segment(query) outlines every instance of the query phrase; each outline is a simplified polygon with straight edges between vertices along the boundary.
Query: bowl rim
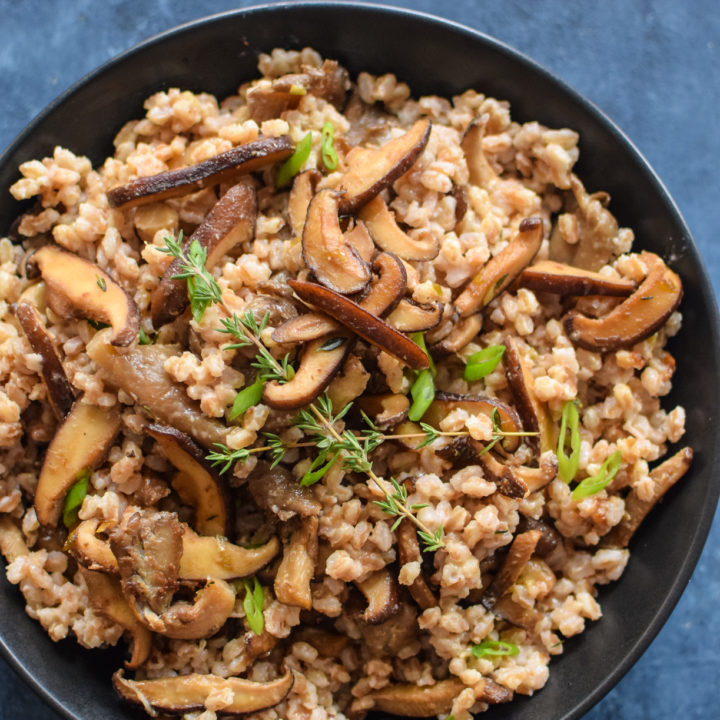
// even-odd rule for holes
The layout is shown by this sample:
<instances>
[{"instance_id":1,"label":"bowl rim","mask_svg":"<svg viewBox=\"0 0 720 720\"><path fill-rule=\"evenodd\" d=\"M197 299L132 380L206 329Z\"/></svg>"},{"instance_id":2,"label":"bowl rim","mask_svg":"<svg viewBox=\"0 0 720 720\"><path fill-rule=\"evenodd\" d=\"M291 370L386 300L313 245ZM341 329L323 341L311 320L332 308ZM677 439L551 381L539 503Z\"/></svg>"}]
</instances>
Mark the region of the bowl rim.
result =
<instances>
[{"instance_id":1,"label":"bowl rim","mask_svg":"<svg viewBox=\"0 0 720 720\"><path fill-rule=\"evenodd\" d=\"M712 355L720 356L720 318L717 299L703 258L679 208L655 170L643 154L621 128L594 103L557 75L523 52L491 35L459 22L430 13L409 8L356 0L298 0L289 2L271 2L204 15L168 28L145 39L112 56L71 84L31 119L0 154L0 167L4 166L19 147L52 114L78 91L130 57L164 41L168 38L227 18L266 13L279 13L286 9L336 9L346 7L361 12L410 17L447 29L489 46L495 51L525 66L557 86L598 123L606 128L637 162L687 241L687 251L696 266L710 322ZM720 475L714 475L710 480L707 491L684 562L651 621L634 643L601 683L563 717L568 719L581 717L613 689L647 649L669 618L690 580L707 540L720 496ZM0 634L0 654L17 675L54 711L69 720L82 720L38 680ZM720 423L715 430L715 447L720 447Z\"/></svg>"}]
</instances>

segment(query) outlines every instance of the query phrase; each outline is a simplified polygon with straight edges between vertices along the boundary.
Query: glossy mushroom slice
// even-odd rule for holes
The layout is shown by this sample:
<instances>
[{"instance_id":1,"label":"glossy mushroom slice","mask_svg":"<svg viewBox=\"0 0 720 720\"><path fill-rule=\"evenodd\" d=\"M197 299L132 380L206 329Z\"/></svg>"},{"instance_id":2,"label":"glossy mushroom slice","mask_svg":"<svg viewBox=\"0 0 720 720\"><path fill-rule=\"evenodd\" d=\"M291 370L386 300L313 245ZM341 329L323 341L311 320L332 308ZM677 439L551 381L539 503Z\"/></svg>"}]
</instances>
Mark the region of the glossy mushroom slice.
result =
<instances>
[{"instance_id":1,"label":"glossy mushroom slice","mask_svg":"<svg viewBox=\"0 0 720 720\"><path fill-rule=\"evenodd\" d=\"M202 535L210 535L229 536L232 528L232 506L226 484L205 459L204 453L188 435L173 428L154 423L145 427L144 432L155 440L168 460L180 471L170 482L184 503L195 509L195 528Z\"/></svg>"},{"instance_id":2,"label":"glossy mushroom slice","mask_svg":"<svg viewBox=\"0 0 720 720\"><path fill-rule=\"evenodd\" d=\"M477 461L483 468L484 473L486 477L497 485L498 492L504 496L517 499L521 499L527 496L528 492L528 488L524 482L515 472L515 468L502 463L490 452L486 452L482 453L482 449L476 441L471 439L470 443L477 451Z\"/></svg>"},{"instance_id":3,"label":"glossy mushroom slice","mask_svg":"<svg viewBox=\"0 0 720 720\"><path fill-rule=\"evenodd\" d=\"M121 422L120 415L116 408L101 408L79 399L59 427L48 448L35 491L34 505L40 525L55 526L60 518L64 498L82 471L94 468L104 457L120 428Z\"/></svg>"},{"instance_id":4,"label":"glossy mushroom slice","mask_svg":"<svg viewBox=\"0 0 720 720\"><path fill-rule=\"evenodd\" d=\"M409 411L410 401L406 395L386 393L375 395L364 395L358 398L357 403L358 408L368 415L379 430L385 431L394 428L406 419Z\"/></svg>"},{"instance_id":5,"label":"glossy mushroom slice","mask_svg":"<svg viewBox=\"0 0 720 720\"><path fill-rule=\"evenodd\" d=\"M557 476L558 470L558 462L557 457L553 451L549 450L542 454L537 467L519 466L512 466L513 474L525 485L528 493L533 493L545 487Z\"/></svg>"},{"instance_id":6,"label":"glossy mushroom slice","mask_svg":"<svg viewBox=\"0 0 720 720\"><path fill-rule=\"evenodd\" d=\"M229 429L215 419L209 418L201 412L199 405L188 397L185 386L174 382L164 370L164 362L179 353L177 346L159 344L138 346L119 351L110 344L107 329L97 333L87 346L87 353L94 362L103 369L108 383L127 392L158 421L188 434L206 448L216 443L224 443Z\"/></svg>"},{"instance_id":7,"label":"glossy mushroom slice","mask_svg":"<svg viewBox=\"0 0 720 720\"><path fill-rule=\"evenodd\" d=\"M651 471L650 476L653 482L652 495L647 498L641 499L637 491L632 488L625 500L625 512L621 521L602 541L602 545L606 547L626 547L646 516L671 487L686 474L691 465L693 457L693 449L686 446Z\"/></svg>"},{"instance_id":8,"label":"glossy mushroom slice","mask_svg":"<svg viewBox=\"0 0 720 720\"><path fill-rule=\"evenodd\" d=\"M364 596L367 602L367 607L361 616L362 620L369 624L377 624L382 623L397 613L400 608L398 600L398 586L397 581L390 569L386 567L372 573L362 581L355 581L355 584Z\"/></svg>"},{"instance_id":9,"label":"glossy mushroom slice","mask_svg":"<svg viewBox=\"0 0 720 720\"><path fill-rule=\"evenodd\" d=\"M352 344L349 336L340 334L312 341L305 346L298 368L291 380L283 383L273 380L265 385L263 400L270 407L288 410L297 409L309 404L329 385L332 379L341 368Z\"/></svg>"},{"instance_id":10,"label":"glossy mushroom slice","mask_svg":"<svg viewBox=\"0 0 720 720\"><path fill-rule=\"evenodd\" d=\"M113 188L106 194L111 207L124 209L191 193L208 186L232 182L239 177L286 158L294 151L294 144L288 136L266 137L235 147L199 163L185 167L135 179L124 185Z\"/></svg>"},{"instance_id":11,"label":"glossy mushroom slice","mask_svg":"<svg viewBox=\"0 0 720 720\"><path fill-rule=\"evenodd\" d=\"M309 611L312 607L312 599L310 583L314 575L318 551L318 517L305 517L296 529L292 530L289 537L284 546L283 556L277 571L274 582L274 589L277 600L286 605L302 608Z\"/></svg>"},{"instance_id":12,"label":"glossy mushroom slice","mask_svg":"<svg viewBox=\"0 0 720 720\"><path fill-rule=\"evenodd\" d=\"M112 345L127 346L136 338L139 328L139 312L133 299L106 273L93 263L53 245L47 245L38 249L32 256L32 262L38 266L46 286L48 306L56 313L63 318L87 318L112 325Z\"/></svg>"},{"instance_id":13,"label":"glossy mushroom slice","mask_svg":"<svg viewBox=\"0 0 720 720\"><path fill-rule=\"evenodd\" d=\"M38 354L42 357L41 375L47 391L47 398L58 420L62 420L69 412L76 398L75 392L68 379L56 348L54 340L48 331L38 309L32 304L26 301L20 301L15 308L15 314L33 352Z\"/></svg>"},{"instance_id":14,"label":"glossy mushroom slice","mask_svg":"<svg viewBox=\"0 0 720 720\"><path fill-rule=\"evenodd\" d=\"M635 292L602 318L590 318L573 310L565 316L563 323L568 337L576 346L595 351L612 351L631 346L655 333L665 322L680 303L682 296L682 284L679 276L670 269L659 256L649 252L642 252L639 257L647 266L648 274Z\"/></svg>"},{"instance_id":15,"label":"glossy mushroom slice","mask_svg":"<svg viewBox=\"0 0 720 720\"><path fill-rule=\"evenodd\" d=\"M441 420L455 409L463 409L472 415L483 414L491 417L497 412L501 432L512 433L521 432L523 428L519 416L512 407L497 399L479 395L475 396L438 392L423 418L424 422L438 428ZM521 439L517 436L507 436L503 438L502 445L507 452L514 452L519 445Z\"/></svg>"},{"instance_id":16,"label":"glossy mushroom slice","mask_svg":"<svg viewBox=\"0 0 720 720\"><path fill-rule=\"evenodd\" d=\"M481 313L477 313L460 319L448 335L438 342L431 346L431 352L440 356L459 352L471 342L478 334L482 327L483 317Z\"/></svg>"},{"instance_id":17,"label":"glossy mushroom slice","mask_svg":"<svg viewBox=\"0 0 720 720\"><path fill-rule=\"evenodd\" d=\"M561 534L556 530L554 526L542 520L538 520L521 514L517 529L518 534L531 530L538 530L542 533L535 548L535 554L542 559L552 554L557 547L562 544L563 539Z\"/></svg>"},{"instance_id":18,"label":"glossy mushroom slice","mask_svg":"<svg viewBox=\"0 0 720 720\"><path fill-rule=\"evenodd\" d=\"M280 465L272 467L267 462L260 460L248 478L248 489L257 506L275 515L283 522L297 515L304 517L318 516L322 508L320 503L314 496L311 488L302 486L298 482L287 469Z\"/></svg>"},{"instance_id":19,"label":"glossy mushroom slice","mask_svg":"<svg viewBox=\"0 0 720 720\"><path fill-rule=\"evenodd\" d=\"M411 562L422 562L422 557L416 529L409 520L404 519L396 530L399 564L404 565ZM412 597L420 608L424 610L437 606L438 602L421 572L408 588Z\"/></svg>"},{"instance_id":20,"label":"glossy mushroom slice","mask_svg":"<svg viewBox=\"0 0 720 720\"><path fill-rule=\"evenodd\" d=\"M375 243L369 233L365 224L361 220L355 219L354 225L343 233L347 243L354 248L360 257L367 263L371 263L376 251Z\"/></svg>"},{"instance_id":21,"label":"glossy mushroom slice","mask_svg":"<svg viewBox=\"0 0 720 720\"><path fill-rule=\"evenodd\" d=\"M324 337L329 334L342 330L342 325L323 313L315 312L308 312L291 319L274 329L271 336L273 341L277 343L304 343Z\"/></svg>"},{"instance_id":22,"label":"glossy mushroom slice","mask_svg":"<svg viewBox=\"0 0 720 720\"><path fill-rule=\"evenodd\" d=\"M504 291L532 260L539 249L542 241L543 223L541 217L530 217L522 220L515 236L501 252L491 258L467 285L455 301L455 306L462 316L467 316L486 306L497 296Z\"/></svg>"},{"instance_id":23,"label":"glossy mushroom slice","mask_svg":"<svg viewBox=\"0 0 720 720\"><path fill-rule=\"evenodd\" d=\"M377 195L360 209L358 216L365 224L369 233L376 245L387 252L391 252L404 260L411 261L428 261L433 259L438 255L440 247L439 241L430 234L424 239L413 239L399 227L393 213L388 207L381 196Z\"/></svg>"},{"instance_id":24,"label":"glossy mushroom slice","mask_svg":"<svg viewBox=\"0 0 720 720\"><path fill-rule=\"evenodd\" d=\"M301 299L323 310L361 337L372 344L377 346L398 358L414 369L428 368L428 356L422 349L408 338L356 303L340 294L316 284L297 280L290 280L289 284Z\"/></svg>"},{"instance_id":25,"label":"glossy mushroom slice","mask_svg":"<svg viewBox=\"0 0 720 720\"><path fill-rule=\"evenodd\" d=\"M293 184L288 196L288 218L290 227L294 237L298 238L302 237L303 230L305 223L309 206L312 199L315 193L317 185L322 176L316 169L311 169L300 173L294 179Z\"/></svg>"},{"instance_id":26,"label":"glossy mushroom slice","mask_svg":"<svg viewBox=\"0 0 720 720\"><path fill-rule=\"evenodd\" d=\"M339 209L341 214L352 214L408 171L417 160L425 148L430 136L431 122L425 118L416 121L406 133L374 149L360 148L349 153L347 159L349 168L340 182L339 189L343 194Z\"/></svg>"},{"instance_id":27,"label":"glossy mushroom slice","mask_svg":"<svg viewBox=\"0 0 720 720\"><path fill-rule=\"evenodd\" d=\"M386 321L391 327L400 332L406 333L423 332L435 328L440 322L443 315L444 305L440 303L421 305L410 299L404 297L387 317Z\"/></svg>"},{"instance_id":28,"label":"glossy mushroom slice","mask_svg":"<svg viewBox=\"0 0 720 720\"><path fill-rule=\"evenodd\" d=\"M125 667L129 669L135 669L142 665L149 656L152 645L152 635L148 628L139 621L124 598L119 581L115 577L85 569L81 567L80 572L87 586L89 603L90 607L113 622L118 624L130 635L132 644L132 652L130 660L125 663Z\"/></svg>"},{"instance_id":29,"label":"glossy mushroom slice","mask_svg":"<svg viewBox=\"0 0 720 720\"><path fill-rule=\"evenodd\" d=\"M293 685L293 673L288 670L282 677L266 682L256 682L237 677L223 678L213 675L190 674L157 679L137 681L124 679L122 671L117 671L113 676L113 685L120 696L129 703L140 706L152 714L159 712L175 715L181 715L194 710L202 710L209 697L224 697L230 694L231 700L223 709L218 710L218 714L235 715L248 713L273 707L286 697Z\"/></svg>"},{"instance_id":30,"label":"glossy mushroom slice","mask_svg":"<svg viewBox=\"0 0 720 720\"><path fill-rule=\"evenodd\" d=\"M482 147L482 142L485 132L489 116L487 113L470 122L464 133L461 144L467 163L470 183L482 188L488 188L497 177L497 174L487 158Z\"/></svg>"},{"instance_id":31,"label":"glossy mushroom slice","mask_svg":"<svg viewBox=\"0 0 720 720\"><path fill-rule=\"evenodd\" d=\"M118 573L118 567L117 560L110 547L109 542L98 537L99 522L96 518L81 521L72 531L68 537L65 547L66 551L75 558L80 565L90 570L95 570L107 573Z\"/></svg>"},{"instance_id":32,"label":"glossy mushroom slice","mask_svg":"<svg viewBox=\"0 0 720 720\"><path fill-rule=\"evenodd\" d=\"M347 241L342 232L338 218L340 194L327 188L315 194L310 203L302 235L302 249L304 262L313 272L321 283L339 293L350 294L360 291L367 285L371 277L370 267Z\"/></svg>"},{"instance_id":33,"label":"glossy mushroom slice","mask_svg":"<svg viewBox=\"0 0 720 720\"><path fill-rule=\"evenodd\" d=\"M234 247L252 239L254 235L257 210L257 200L255 190L247 185L240 184L230 188L218 201L195 231L183 244L183 249L186 253L193 242L197 241L206 253L205 267L211 269ZM188 303L187 280L176 276L181 273L182 261L176 257L167 267L159 284L152 294L151 301L151 314L153 326L157 329L182 314Z\"/></svg>"},{"instance_id":34,"label":"glossy mushroom slice","mask_svg":"<svg viewBox=\"0 0 720 720\"><path fill-rule=\"evenodd\" d=\"M563 295L574 295L578 296L595 295L626 297L636 289L636 285L633 281L625 279L608 277L600 273L587 270L551 260L542 260L524 269L518 280L519 285L535 291L546 292Z\"/></svg>"}]
</instances>

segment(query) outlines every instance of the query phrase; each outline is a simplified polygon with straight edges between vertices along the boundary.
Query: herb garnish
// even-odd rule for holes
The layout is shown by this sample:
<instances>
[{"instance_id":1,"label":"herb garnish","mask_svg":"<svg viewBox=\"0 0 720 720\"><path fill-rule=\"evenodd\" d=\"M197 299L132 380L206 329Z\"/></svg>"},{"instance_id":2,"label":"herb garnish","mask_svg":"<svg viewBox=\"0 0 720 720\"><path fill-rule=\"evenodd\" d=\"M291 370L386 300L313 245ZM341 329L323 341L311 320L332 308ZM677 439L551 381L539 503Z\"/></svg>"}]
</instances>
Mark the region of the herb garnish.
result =
<instances>
[{"instance_id":1,"label":"herb garnish","mask_svg":"<svg viewBox=\"0 0 720 720\"><path fill-rule=\"evenodd\" d=\"M620 451L616 449L603 463L597 475L588 477L581 481L571 493L571 498L576 501L580 500L593 495L599 492L607 486L614 478L620 468L622 461L622 455Z\"/></svg>"},{"instance_id":2,"label":"herb garnish","mask_svg":"<svg viewBox=\"0 0 720 720\"><path fill-rule=\"evenodd\" d=\"M79 473L75 482L70 489L65 497L63 509L63 524L69 529L73 527L77 524L79 510L87 493L91 474L90 470L86 469Z\"/></svg>"},{"instance_id":3,"label":"herb garnish","mask_svg":"<svg viewBox=\"0 0 720 720\"><path fill-rule=\"evenodd\" d=\"M293 153L283 164L280 168L276 177L276 187L281 188L288 184L293 177L298 174L303 166L309 158L312 147L312 132L308 132L303 139L298 142Z\"/></svg>"},{"instance_id":4,"label":"herb garnish","mask_svg":"<svg viewBox=\"0 0 720 720\"><path fill-rule=\"evenodd\" d=\"M328 121L323 124L321 135L321 159L326 168L330 171L337 169L338 163L338 156L333 144L334 140L334 127L332 122Z\"/></svg>"},{"instance_id":5,"label":"herb garnish","mask_svg":"<svg viewBox=\"0 0 720 720\"><path fill-rule=\"evenodd\" d=\"M234 400L232 407L228 416L228 420L232 421L246 412L251 407L258 404L262 398L265 381L259 374L255 381L238 392Z\"/></svg>"},{"instance_id":6,"label":"herb garnish","mask_svg":"<svg viewBox=\"0 0 720 720\"><path fill-rule=\"evenodd\" d=\"M497 366L501 360L506 349L504 345L491 345L473 354L468 358L464 373L465 380L473 382L480 379L491 373Z\"/></svg>"},{"instance_id":7,"label":"herb garnish","mask_svg":"<svg viewBox=\"0 0 720 720\"><path fill-rule=\"evenodd\" d=\"M487 640L472 646L471 652L474 657L480 659L480 658L498 656L509 656L513 657L518 655L520 651L519 647L512 643L496 640Z\"/></svg>"},{"instance_id":8,"label":"herb garnish","mask_svg":"<svg viewBox=\"0 0 720 720\"><path fill-rule=\"evenodd\" d=\"M263 614L264 604L264 592L262 586L256 576L253 576L252 581L247 577L242 580L245 590L245 596L243 601L243 605L249 627L257 635L263 634L264 626L264 618Z\"/></svg>"},{"instance_id":9,"label":"herb garnish","mask_svg":"<svg viewBox=\"0 0 720 720\"><path fill-rule=\"evenodd\" d=\"M98 275L96 275L96 282L98 286L103 292L107 292L107 285L106 280L102 277Z\"/></svg>"},{"instance_id":10,"label":"herb garnish","mask_svg":"<svg viewBox=\"0 0 720 720\"><path fill-rule=\"evenodd\" d=\"M577 400L566 401L563 407L557 448L558 472L561 479L567 484L573 480L578 472L581 441L579 430L579 416ZM569 440L571 453L568 457L565 450ZM569 431L569 439L567 436Z\"/></svg>"}]
</instances>

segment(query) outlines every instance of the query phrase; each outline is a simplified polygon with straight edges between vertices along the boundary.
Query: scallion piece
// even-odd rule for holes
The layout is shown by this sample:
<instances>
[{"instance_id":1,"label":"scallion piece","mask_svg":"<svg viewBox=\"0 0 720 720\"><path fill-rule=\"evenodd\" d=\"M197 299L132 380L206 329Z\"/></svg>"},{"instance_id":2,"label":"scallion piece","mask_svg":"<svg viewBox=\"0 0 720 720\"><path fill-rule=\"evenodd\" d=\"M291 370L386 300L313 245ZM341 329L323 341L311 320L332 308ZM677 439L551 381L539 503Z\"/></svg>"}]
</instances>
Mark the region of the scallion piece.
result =
<instances>
[{"instance_id":1,"label":"scallion piece","mask_svg":"<svg viewBox=\"0 0 720 720\"><path fill-rule=\"evenodd\" d=\"M299 172L309 157L312 146L312 132L309 132L296 146L292 154L279 169L276 179L276 187L281 188L288 184L293 177Z\"/></svg>"},{"instance_id":2,"label":"scallion piece","mask_svg":"<svg viewBox=\"0 0 720 720\"><path fill-rule=\"evenodd\" d=\"M321 135L321 154L322 162L329 171L334 171L338 165L338 157L333 145L334 139L334 126L329 120L323 124Z\"/></svg>"},{"instance_id":3,"label":"scallion piece","mask_svg":"<svg viewBox=\"0 0 720 720\"><path fill-rule=\"evenodd\" d=\"M518 646L510 642L491 640L486 640L479 644L472 645L471 654L476 658L481 658L495 656L517 656L520 651Z\"/></svg>"},{"instance_id":4,"label":"scallion piece","mask_svg":"<svg viewBox=\"0 0 720 720\"><path fill-rule=\"evenodd\" d=\"M476 381L490 374L497 366L501 360L506 349L504 345L491 345L473 354L468 358L464 373L464 378L468 381Z\"/></svg>"},{"instance_id":5,"label":"scallion piece","mask_svg":"<svg viewBox=\"0 0 720 720\"><path fill-rule=\"evenodd\" d=\"M571 497L575 502L591 496L599 492L603 489L612 481L619 470L622 462L622 455L620 451L616 449L603 463L597 475L588 477L581 481L571 493Z\"/></svg>"},{"instance_id":6,"label":"scallion piece","mask_svg":"<svg viewBox=\"0 0 720 720\"><path fill-rule=\"evenodd\" d=\"M435 397L435 388L433 376L430 369L425 369L420 372L412 386L410 391L413 402L408 413L408 418L414 422L419 422L432 403Z\"/></svg>"},{"instance_id":7,"label":"scallion piece","mask_svg":"<svg viewBox=\"0 0 720 720\"><path fill-rule=\"evenodd\" d=\"M264 618L263 614L264 604L264 592L262 586L256 577L253 577L252 585L249 578L243 578L243 583L245 590L245 595L243 603L247 621L250 628L256 635L262 634L264 627Z\"/></svg>"},{"instance_id":8,"label":"scallion piece","mask_svg":"<svg viewBox=\"0 0 720 720\"><path fill-rule=\"evenodd\" d=\"M259 375L255 382L239 391L234 400L232 408L228 416L229 421L235 420L251 407L258 404L262 398L265 382Z\"/></svg>"},{"instance_id":9,"label":"scallion piece","mask_svg":"<svg viewBox=\"0 0 720 720\"><path fill-rule=\"evenodd\" d=\"M561 479L567 484L573 480L578 472L581 441L579 430L579 414L576 400L566 401L562 411L560 429L557 448L558 472ZM571 452L569 456L564 452L569 439Z\"/></svg>"},{"instance_id":10,"label":"scallion piece","mask_svg":"<svg viewBox=\"0 0 720 720\"><path fill-rule=\"evenodd\" d=\"M339 456L338 452L327 462L328 449L324 449L313 460L308 470L301 479L300 484L303 487L311 486L320 481L333 465Z\"/></svg>"},{"instance_id":11,"label":"scallion piece","mask_svg":"<svg viewBox=\"0 0 720 720\"><path fill-rule=\"evenodd\" d=\"M433 376L435 376L437 371L432 357L428 350L423 332L417 332L410 335L411 340L416 344L424 351L428 358L430 371L431 371Z\"/></svg>"},{"instance_id":12,"label":"scallion piece","mask_svg":"<svg viewBox=\"0 0 720 720\"><path fill-rule=\"evenodd\" d=\"M63 510L63 523L69 529L75 526L78 521L78 513L80 508L87 493L91 474L89 469L81 472L77 477L76 482L72 485L65 498Z\"/></svg>"}]
</instances>

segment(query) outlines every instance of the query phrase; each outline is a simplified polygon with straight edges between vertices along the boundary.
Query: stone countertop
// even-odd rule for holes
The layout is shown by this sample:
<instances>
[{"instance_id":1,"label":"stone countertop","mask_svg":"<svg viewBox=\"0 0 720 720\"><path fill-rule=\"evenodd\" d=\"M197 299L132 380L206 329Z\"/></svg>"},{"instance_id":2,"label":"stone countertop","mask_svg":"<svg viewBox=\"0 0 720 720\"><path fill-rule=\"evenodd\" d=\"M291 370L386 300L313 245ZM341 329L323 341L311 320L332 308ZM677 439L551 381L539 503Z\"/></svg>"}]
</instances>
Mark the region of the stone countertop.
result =
<instances>
[{"instance_id":1,"label":"stone countertop","mask_svg":"<svg viewBox=\"0 0 720 720\"><path fill-rule=\"evenodd\" d=\"M662 178L687 221L707 265L716 293L720 290L720 244L715 240L720 221L717 165L720 155L720 134L716 128L720 110L720 10L714 0L606 0L602 2L568 2L564 0L456 0L451 4L430 0L397 0L393 3L440 15L488 33L529 55L594 102L626 132ZM0 149L6 147L29 120L65 88L109 58L153 34L198 17L252 3L227 0L150 0L0 0L0 95L4 105L0 118ZM609 695L585 716L585 720L670 720L705 720L717 714L720 682L720 520L717 514L711 534L690 584L665 627L639 661ZM59 720L0 660L0 719Z\"/></svg>"}]
</instances>

